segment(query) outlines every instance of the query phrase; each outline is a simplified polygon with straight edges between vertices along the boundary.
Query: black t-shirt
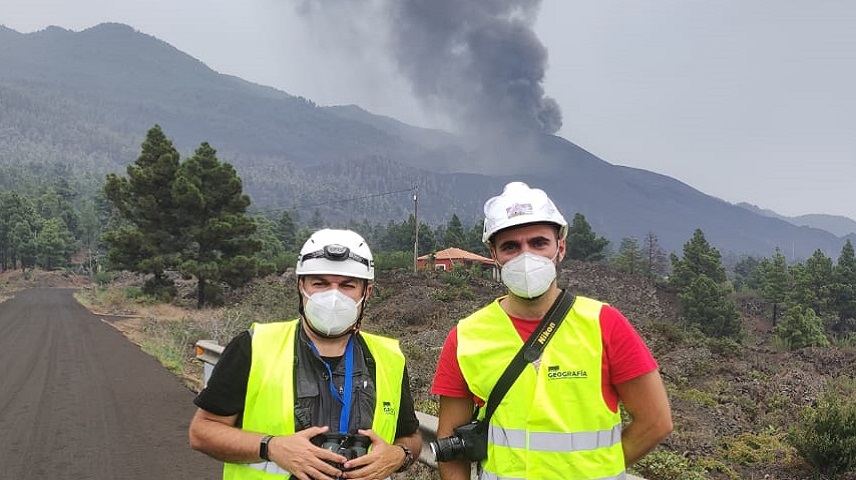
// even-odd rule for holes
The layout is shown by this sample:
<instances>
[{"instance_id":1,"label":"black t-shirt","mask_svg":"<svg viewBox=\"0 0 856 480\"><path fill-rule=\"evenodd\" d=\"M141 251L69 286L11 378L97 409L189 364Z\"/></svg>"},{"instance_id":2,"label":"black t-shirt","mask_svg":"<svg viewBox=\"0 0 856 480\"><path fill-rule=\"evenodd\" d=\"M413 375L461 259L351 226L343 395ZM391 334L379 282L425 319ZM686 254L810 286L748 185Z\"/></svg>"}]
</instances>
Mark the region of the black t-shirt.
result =
<instances>
[{"instance_id":1,"label":"black t-shirt","mask_svg":"<svg viewBox=\"0 0 856 480\"><path fill-rule=\"evenodd\" d=\"M252 339L249 331L244 331L229 342L220 357L205 388L193 399L196 406L216 415L229 416L243 413L252 356ZM409 376L405 366L402 384L398 422L395 437L402 437L411 435L418 430L419 423L416 417L409 385ZM331 431L337 427L339 423L324 421L318 417L318 412L308 416L316 417L310 420L304 417L301 421L301 410L308 410L296 404L296 426L298 430L308 427L307 423L318 425L331 424ZM374 363L367 348L362 348L368 366L373 374ZM339 358L325 358L325 360L335 372ZM304 341L297 341L297 348L310 349ZM311 355L320 361L312 352L301 351L298 357ZM368 428L371 420L366 418L362 428ZM322 372L319 376L326 376L326 372ZM240 414L237 425L241 424Z\"/></svg>"}]
</instances>

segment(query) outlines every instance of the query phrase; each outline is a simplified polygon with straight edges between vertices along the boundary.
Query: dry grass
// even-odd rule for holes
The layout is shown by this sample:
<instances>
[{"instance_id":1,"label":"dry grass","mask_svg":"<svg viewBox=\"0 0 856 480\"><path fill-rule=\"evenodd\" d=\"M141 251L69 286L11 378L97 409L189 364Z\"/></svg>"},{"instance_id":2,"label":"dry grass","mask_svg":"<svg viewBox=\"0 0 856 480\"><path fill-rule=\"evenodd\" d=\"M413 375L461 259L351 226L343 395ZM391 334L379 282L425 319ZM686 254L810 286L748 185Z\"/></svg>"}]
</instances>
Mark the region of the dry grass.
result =
<instances>
[{"instance_id":1,"label":"dry grass","mask_svg":"<svg viewBox=\"0 0 856 480\"><path fill-rule=\"evenodd\" d=\"M191 391L198 392L202 386L202 364L195 359L195 341L206 337L206 326L221 323L222 311L206 309L199 310L168 303L156 303L144 296L139 295L139 289L135 284L117 283L101 287L88 286L77 291L75 295L77 300L95 314L103 317L106 322L122 333L133 343L140 346L142 350L156 358L168 369L181 378Z\"/></svg>"}]
</instances>

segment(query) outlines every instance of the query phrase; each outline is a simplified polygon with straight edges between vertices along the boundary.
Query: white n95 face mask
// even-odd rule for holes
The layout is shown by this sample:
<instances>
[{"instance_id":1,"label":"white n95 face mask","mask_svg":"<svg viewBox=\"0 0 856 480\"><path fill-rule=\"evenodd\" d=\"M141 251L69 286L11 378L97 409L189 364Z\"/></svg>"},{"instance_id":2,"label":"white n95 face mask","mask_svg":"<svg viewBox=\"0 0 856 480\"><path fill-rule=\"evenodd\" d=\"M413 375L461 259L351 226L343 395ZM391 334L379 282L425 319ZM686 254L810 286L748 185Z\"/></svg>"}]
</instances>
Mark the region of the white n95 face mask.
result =
<instances>
[{"instance_id":1,"label":"white n95 face mask","mask_svg":"<svg viewBox=\"0 0 856 480\"><path fill-rule=\"evenodd\" d=\"M304 290L302 294L308 298L305 307L305 317L315 332L327 337L337 337L346 332L354 326L359 316L359 305L363 302L363 297L358 303L335 288L309 295Z\"/></svg>"},{"instance_id":2,"label":"white n95 face mask","mask_svg":"<svg viewBox=\"0 0 856 480\"><path fill-rule=\"evenodd\" d=\"M503 264L501 270L501 278L506 287L516 296L528 299L538 297L546 292L556 277L556 269L553 259L525 252Z\"/></svg>"}]
</instances>

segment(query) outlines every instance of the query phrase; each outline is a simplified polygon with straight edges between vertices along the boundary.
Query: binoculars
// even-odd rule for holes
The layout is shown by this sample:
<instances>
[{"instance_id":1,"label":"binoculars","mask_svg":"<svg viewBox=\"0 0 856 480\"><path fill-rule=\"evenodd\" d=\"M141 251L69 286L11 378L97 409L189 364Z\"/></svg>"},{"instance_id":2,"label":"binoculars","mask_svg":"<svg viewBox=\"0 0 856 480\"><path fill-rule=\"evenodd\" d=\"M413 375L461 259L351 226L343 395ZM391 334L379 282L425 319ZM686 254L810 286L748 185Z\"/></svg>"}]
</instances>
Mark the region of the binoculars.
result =
<instances>
[{"instance_id":1,"label":"binoculars","mask_svg":"<svg viewBox=\"0 0 856 480\"><path fill-rule=\"evenodd\" d=\"M322 448L333 452L343 456L350 460L365 455L369 446L371 445L371 440L364 435L354 434L329 433L319 436L315 443ZM341 470L345 470L342 464L329 462L333 466Z\"/></svg>"}]
</instances>

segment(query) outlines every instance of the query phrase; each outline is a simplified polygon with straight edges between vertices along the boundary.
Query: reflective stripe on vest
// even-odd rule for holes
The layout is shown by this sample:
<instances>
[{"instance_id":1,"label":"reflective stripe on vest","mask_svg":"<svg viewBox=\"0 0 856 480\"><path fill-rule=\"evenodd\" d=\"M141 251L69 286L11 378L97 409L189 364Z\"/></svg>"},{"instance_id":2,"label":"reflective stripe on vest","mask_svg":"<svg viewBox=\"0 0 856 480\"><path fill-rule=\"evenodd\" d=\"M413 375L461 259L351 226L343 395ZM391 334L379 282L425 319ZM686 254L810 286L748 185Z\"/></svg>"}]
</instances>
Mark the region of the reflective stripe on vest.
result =
<instances>
[{"instance_id":1,"label":"reflective stripe on vest","mask_svg":"<svg viewBox=\"0 0 856 480\"><path fill-rule=\"evenodd\" d=\"M602 364L603 348L599 317L603 303L583 297L577 297L574 306L549 342L536 365L527 365L498 406L490 423L487 458L481 465L485 478L510 479L577 480L622 478L624 470L620 414L609 409L602 395ZM471 392L483 399L487 399L506 366L522 346L523 341L497 300L459 323L457 328L458 342L458 361Z\"/></svg>"},{"instance_id":2,"label":"reflective stripe on vest","mask_svg":"<svg viewBox=\"0 0 856 480\"><path fill-rule=\"evenodd\" d=\"M495 474L483 471L479 476L479 480L525 480L524 478L500 477ZM614 476L602 477L589 480L627 480L626 472L622 472Z\"/></svg>"},{"instance_id":3,"label":"reflective stripe on vest","mask_svg":"<svg viewBox=\"0 0 856 480\"><path fill-rule=\"evenodd\" d=\"M529 440L528 449L538 451L573 452L607 448L621 442L621 434L622 430L620 425L616 425L612 429L592 432L578 432L574 433L560 432L530 432L528 436ZM489 442L501 447L518 448L527 448L526 438L528 433L524 430L513 430L494 425L492 421L488 431L488 438Z\"/></svg>"},{"instance_id":4,"label":"reflective stripe on vest","mask_svg":"<svg viewBox=\"0 0 856 480\"><path fill-rule=\"evenodd\" d=\"M293 434L295 430L294 417L295 398L294 393L294 360L299 322L295 321L253 324L251 369L248 381L242 426L244 430L280 436ZM393 442L398 420L405 359L396 340L360 332L361 336L375 361L375 386L376 396L372 429L389 444ZM273 462L258 462L249 464L224 463L224 480L262 480L287 478L290 473Z\"/></svg>"},{"instance_id":5,"label":"reflective stripe on vest","mask_svg":"<svg viewBox=\"0 0 856 480\"><path fill-rule=\"evenodd\" d=\"M265 461L267 462L262 462L247 464L243 464L248 468L269 474L286 476L291 475L290 472L282 468L273 461Z\"/></svg>"}]
</instances>

